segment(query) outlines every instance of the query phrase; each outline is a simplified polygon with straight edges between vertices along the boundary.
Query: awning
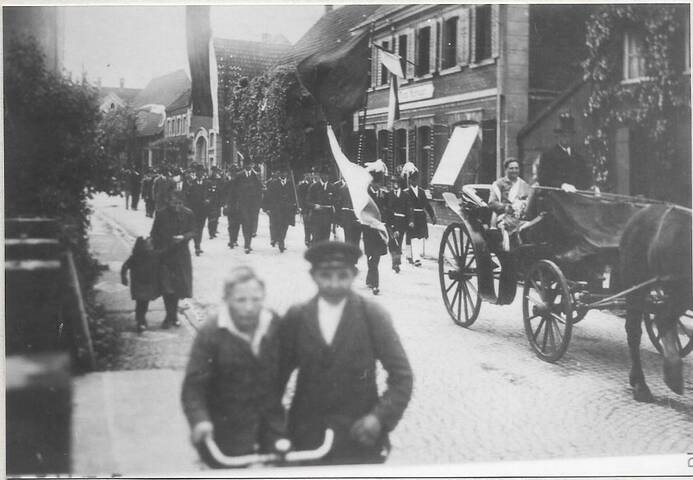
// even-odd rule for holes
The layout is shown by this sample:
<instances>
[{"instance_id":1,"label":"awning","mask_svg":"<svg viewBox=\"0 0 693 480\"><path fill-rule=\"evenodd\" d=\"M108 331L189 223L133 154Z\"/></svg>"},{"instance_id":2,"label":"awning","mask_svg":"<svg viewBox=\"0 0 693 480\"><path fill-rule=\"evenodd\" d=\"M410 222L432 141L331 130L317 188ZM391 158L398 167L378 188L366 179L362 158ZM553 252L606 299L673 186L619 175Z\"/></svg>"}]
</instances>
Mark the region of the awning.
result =
<instances>
[{"instance_id":1,"label":"awning","mask_svg":"<svg viewBox=\"0 0 693 480\"><path fill-rule=\"evenodd\" d=\"M439 164L432 179L431 184L436 185L446 185L450 186L454 185L462 169L471 149L479 135L479 125L469 125L467 126L456 126Z\"/></svg>"}]
</instances>

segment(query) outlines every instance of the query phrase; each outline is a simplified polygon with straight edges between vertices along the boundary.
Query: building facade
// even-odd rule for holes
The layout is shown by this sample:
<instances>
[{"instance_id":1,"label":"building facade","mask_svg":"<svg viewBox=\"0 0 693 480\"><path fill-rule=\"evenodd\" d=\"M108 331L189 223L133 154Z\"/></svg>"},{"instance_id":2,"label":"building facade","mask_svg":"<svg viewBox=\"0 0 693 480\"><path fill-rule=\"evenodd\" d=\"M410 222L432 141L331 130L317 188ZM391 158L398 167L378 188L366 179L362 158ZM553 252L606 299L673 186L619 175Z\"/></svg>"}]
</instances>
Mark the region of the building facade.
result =
<instances>
[{"instance_id":1,"label":"building facade","mask_svg":"<svg viewBox=\"0 0 693 480\"><path fill-rule=\"evenodd\" d=\"M458 5L384 5L352 31L371 29L374 44L371 54L371 87L368 93L367 109L354 115L354 131L365 126L366 148L364 159L382 158L394 171L407 161L413 162L422 173L422 184L428 186L455 126L478 125L479 137L464 164L474 166L466 175L464 182L492 182L501 174L503 159L518 156L517 135L540 105L550 102L566 85L559 85L575 74L575 59L584 47L585 9L535 5ZM399 55L406 78L399 81L400 120L396 120L393 131L386 128L389 97L389 76L380 61L381 48ZM573 47L571 52L557 47L551 34L560 24L567 27L560 32L561 42Z\"/></svg>"}]
</instances>

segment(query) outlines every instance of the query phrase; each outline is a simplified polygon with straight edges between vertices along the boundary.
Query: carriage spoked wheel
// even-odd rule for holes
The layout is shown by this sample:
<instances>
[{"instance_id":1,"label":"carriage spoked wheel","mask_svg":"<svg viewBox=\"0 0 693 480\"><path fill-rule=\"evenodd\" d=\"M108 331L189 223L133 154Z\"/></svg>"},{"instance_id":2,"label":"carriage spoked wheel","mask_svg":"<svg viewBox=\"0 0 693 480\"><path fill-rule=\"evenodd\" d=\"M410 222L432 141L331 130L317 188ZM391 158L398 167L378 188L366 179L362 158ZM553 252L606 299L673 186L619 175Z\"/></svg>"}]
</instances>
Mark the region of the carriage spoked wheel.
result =
<instances>
[{"instance_id":1,"label":"carriage spoked wheel","mask_svg":"<svg viewBox=\"0 0 693 480\"><path fill-rule=\"evenodd\" d=\"M676 344L680 357L686 357L693 349L693 309L688 309L685 313L678 318L676 326L677 330ZM661 354L663 350L661 342L661 335L655 321L655 316L653 312L644 312L643 318L648 335L652 343Z\"/></svg>"},{"instance_id":2,"label":"carriage spoked wheel","mask_svg":"<svg viewBox=\"0 0 693 480\"><path fill-rule=\"evenodd\" d=\"M451 317L456 324L465 327L471 326L477 318L481 307L481 299L478 289L478 274L476 257L474 247L466 227L458 222L448 226L444 232L441 242L439 254L439 274L441 291L446 308Z\"/></svg>"},{"instance_id":3,"label":"carriage spoked wheel","mask_svg":"<svg viewBox=\"0 0 693 480\"><path fill-rule=\"evenodd\" d=\"M524 283L522 304L525 332L532 348L538 357L547 362L554 362L561 358L567 349L571 337L573 324L572 297L566 279L557 265L549 260L541 260L533 265L527 273Z\"/></svg>"}]
</instances>

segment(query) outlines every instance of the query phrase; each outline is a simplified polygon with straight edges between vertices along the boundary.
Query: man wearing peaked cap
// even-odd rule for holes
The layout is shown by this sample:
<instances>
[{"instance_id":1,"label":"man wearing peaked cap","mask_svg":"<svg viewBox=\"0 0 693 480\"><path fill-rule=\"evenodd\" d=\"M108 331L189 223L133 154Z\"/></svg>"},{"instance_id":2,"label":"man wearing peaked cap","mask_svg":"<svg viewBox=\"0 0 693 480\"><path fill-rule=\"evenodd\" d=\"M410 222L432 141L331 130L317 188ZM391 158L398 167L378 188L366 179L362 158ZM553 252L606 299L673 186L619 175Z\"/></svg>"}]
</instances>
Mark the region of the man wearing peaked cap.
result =
<instances>
[{"instance_id":1,"label":"man wearing peaked cap","mask_svg":"<svg viewBox=\"0 0 693 480\"><path fill-rule=\"evenodd\" d=\"M293 371L299 369L295 393L290 410L288 422L289 437L298 450L314 449L322 443L326 428L335 430L335 442L331 452L318 463L327 464L383 463L390 449L388 435L396 426L411 398L413 377L409 362L388 313L380 306L354 292L352 286L358 271L355 265L362 253L357 246L341 242L327 241L315 244L306 251L305 257L311 264L311 275L318 288L318 294L309 301L292 306L285 315L280 330L280 385L285 386ZM380 361L387 374L387 388L379 393L376 381L376 361Z\"/></svg>"}]
</instances>

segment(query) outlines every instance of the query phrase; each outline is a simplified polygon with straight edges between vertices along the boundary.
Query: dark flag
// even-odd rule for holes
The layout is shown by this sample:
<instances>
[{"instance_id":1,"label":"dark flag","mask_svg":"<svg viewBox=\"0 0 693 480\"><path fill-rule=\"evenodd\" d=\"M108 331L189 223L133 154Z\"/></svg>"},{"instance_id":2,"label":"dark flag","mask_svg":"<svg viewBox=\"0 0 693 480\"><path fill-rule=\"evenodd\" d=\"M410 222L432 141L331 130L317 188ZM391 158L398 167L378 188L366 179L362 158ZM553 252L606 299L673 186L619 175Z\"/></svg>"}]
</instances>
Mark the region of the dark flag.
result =
<instances>
[{"instance_id":1,"label":"dark flag","mask_svg":"<svg viewBox=\"0 0 693 480\"><path fill-rule=\"evenodd\" d=\"M336 126L364 105L368 86L368 72L370 67L369 56L369 35L367 31L360 35L353 37L340 46L327 51L316 52L302 60L297 67L298 78L302 84L313 96L322 108L328 123Z\"/></svg>"},{"instance_id":2,"label":"dark flag","mask_svg":"<svg viewBox=\"0 0 693 480\"><path fill-rule=\"evenodd\" d=\"M193 109L193 115L213 117L213 103L210 78L210 42L211 38L210 7L203 5L186 6L186 34L188 58L191 77L191 98Z\"/></svg>"}]
</instances>

